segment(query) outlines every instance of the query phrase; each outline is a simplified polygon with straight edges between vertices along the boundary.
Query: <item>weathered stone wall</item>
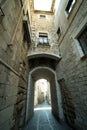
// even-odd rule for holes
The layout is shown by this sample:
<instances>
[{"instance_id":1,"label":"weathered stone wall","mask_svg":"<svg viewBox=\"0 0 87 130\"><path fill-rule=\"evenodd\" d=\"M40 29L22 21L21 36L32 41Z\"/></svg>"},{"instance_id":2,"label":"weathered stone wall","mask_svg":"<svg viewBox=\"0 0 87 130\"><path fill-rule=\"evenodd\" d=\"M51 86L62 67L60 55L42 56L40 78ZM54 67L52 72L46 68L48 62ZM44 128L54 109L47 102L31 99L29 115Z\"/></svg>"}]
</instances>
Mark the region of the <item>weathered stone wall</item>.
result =
<instances>
[{"instance_id":1,"label":"weathered stone wall","mask_svg":"<svg viewBox=\"0 0 87 130\"><path fill-rule=\"evenodd\" d=\"M65 14L65 9L67 4L67 0L63 1L65 2L62 2L59 8L57 15L58 15L58 20L56 17L55 22L56 27L60 27L61 29L61 35L59 39L58 38L58 42L60 49L62 57L62 58L57 66L56 73L57 71L57 78L58 82L60 85L61 92L63 100L63 105L64 113L70 125L71 125L77 129L80 130L85 130L87 127L87 58L82 59L80 56L78 48L76 48L76 44L74 34L78 31L80 26L83 26L83 22L87 15L87 1L85 0L76 1L76 3L69 16L67 18Z\"/></svg>"},{"instance_id":2,"label":"weathered stone wall","mask_svg":"<svg viewBox=\"0 0 87 130\"><path fill-rule=\"evenodd\" d=\"M55 78L55 76L51 78L50 83L51 87L50 85L51 98L51 100L52 112L57 119L59 120L59 112L58 105L58 101L57 88Z\"/></svg>"},{"instance_id":3,"label":"weathered stone wall","mask_svg":"<svg viewBox=\"0 0 87 130\"><path fill-rule=\"evenodd\" d=\"M26 2L23 8L22 9L20 1L16 0L11 0L13 1L7 0L1 6L5 16L0 16L0 129L3 130L10 130L11 128L16 130L23 127L25 122L25 116L26 98L27 80L27 72L26 74L27 68L27 43L23 41L24 32L23 31L23 10L27 8L26 5L28 6L28 1L24 1Z\"/></svg>"},{"instance_id":4,"label":"weathered stone wall","mask_svg":"<svg viewBox=\"0 0 87 130\"><path fill-rule=\"evenodd\" d=\"M0 64L0 129L3 130L8 130L12 127L14 122L13 121L13 117L14 105L16 101L17 94L17 90L18 80L19 77L5 66L2 64Z\"/></svg>"},{"instance_id":5,"label":"weathered stone wall","mask_svg":"<svg viewBox=\"0 0 87 130\"><path fill-rule=\"evenodd\" d=\"M44 52L48 53L47 52L52 54L56 54L59 55L58 46L56 45L58 36L57 37L56 30L56 29L54 25L53 15L52 14L48 14L47 12L46 17L47 18L40 18L41 13L40 15L40 13L35 13L31 11L32 18L31 29L31 33L32 45L30 49L29 54L34 53ZM49 45L44 45L46 44L41 45L37 44L39 43L39 32L49 33L48 34ZM44 15L43 13L42 15Z\"/></svg>"},{"instance_id":6,"label":"weathered stone wall","mask_svg":"<svg viewBox=\"0 0 87 130\"><path fill-rule=\"evenodd\" d=\"M30 121L30 120L32 117L34 113L34 81L30 73L29 75L28 81L28 85L27 98L27 102L26 115L26 122Z\"/></svg>"},{"instance_id":7,"label":"weathered stone wall","mask_svg":"<svg viewBox=\"0 0 87 130\"><path fill-rule=\"evenodd\" d=\"M76 1L76 3L69 16L66 18L65 9L67 4L67 0L63 1L60 5L57 14L54 16L56 17L53 21L53 15L49 14L46 14L46 19L39 18L39 14L33 12L32 10L33 8L32 1L30 0L31 13L30 20L32 36L32 44L29 51L33 53L44 52L59 55L59 52L57 44L57 37L58 39L58 43L62 57L62 58L58 64L56 69L57 75L57 79L60 87L62 98L63 109L65 117L68 123L72 126L79 130L85 130L87 127L87 58L82 59L78 49L76 46L75 38L75 34L79 29L79 27L83 26L85 18L87 21L87 1L85 0ZM25 0L26 4L22 8L20 1L16 0L6 0L2 7L5 16L0 16L0 130L10 130L12 127L12 130L22 129L25 123L25 114L26 116L26 122L31 118L33 114L34 96L34 84L33 77L30 77L28 84L29 84L29 90L27 93L27 75L28 71L27 58L27 43L23 41L23 34L24 36L23 27L23 17L26 13L28 9L30 15L29 6L29 1ZM53 113L58 117L59 113L58 108L58 102L57 98L55 78L53 78L50 82L52 88L51 89L52 103ZM48 32L49 46L37 46L38 40L38 32ZM59 26L61 30L61 34L59 38L55 35ZM26 94L27 96L27 110L26 107ZM29 100L32 99L32 102Z\"/></svg>"},{"instance_id":8,"label":"weathered stone wall","mask_svg":"<svg viewBox=\"0 0 87 130\"><path fill-rule=\"evenodd\" d=\"M49 43L52 47L52 44L55 44L56 43L55 34L56 36L55 32L55 28L53 26L53 15L47 15L46 13L46 18L40 18L40 15L39 17L40 14L34 14L33 19L34 22L35 20L35 26L36 32L35 32L37 40L38 41L36 41L38 45L39 32L45 32L46 33L47 31L48 35Z\"/></svg>"}]
</instances>

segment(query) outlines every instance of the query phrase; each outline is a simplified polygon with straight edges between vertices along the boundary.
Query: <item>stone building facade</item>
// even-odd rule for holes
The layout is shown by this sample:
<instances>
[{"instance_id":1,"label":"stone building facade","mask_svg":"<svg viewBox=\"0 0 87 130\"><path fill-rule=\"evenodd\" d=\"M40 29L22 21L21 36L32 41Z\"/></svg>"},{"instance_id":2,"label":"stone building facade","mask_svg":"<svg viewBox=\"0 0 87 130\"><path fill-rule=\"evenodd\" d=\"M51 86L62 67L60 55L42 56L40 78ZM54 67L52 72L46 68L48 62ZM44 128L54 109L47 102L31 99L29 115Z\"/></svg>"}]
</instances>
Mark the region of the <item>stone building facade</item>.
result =
<instances>
[{"instance_id":1,"label":"stone building facade","mask_svg":"<svg viewBox=\"0 0 87 130\"><path fill-rule=\"evenodd\" d=\"M67 120L71 125L72 126L77 129L85 130L87 126L87 110L86 112L87 105L87 101L86 103L87 97L87 93L86 95L87 89L87 53L83 53L82 47L79 40L80 33L84 30L85 27L87 31L87 11L86 7L87 5L87 1L76 1L70 13L69 13L67 17L66 14L67 1L65 0L64 3L60 3L59 12L57 12L58 17L58 21L56 17L55 20L55 22L57 27L60 27L61 31L61 34L58 40L58 43L62 57L62 58L58 65L57 66L56 70L57 74L57 80L60 87L63 100L63 102L64 112ZM85 38L85 36L83 41L84 43ZM86 40L86 45L87 45L87 41ZM87 49L87 46L84 48ZM63 22L64 20L64 24Z\"/></svg>"},{"instance_id":2,"label":"stone building facade","mask_svg":"<svg viewBox=\"0 0 87 130\"><path fill-rule=\"evenodd\" d=\"M46 12L44 11L38 11L34 10L34 0L0 0L0 130L22 130L26 124L31 118L34 112L33 110L34 106L34 83L39 79L43 78L47 79L50 83L51 99L52 111L56 118L61 121L65 121L75 129L80 130L86 130L87 126L87 0L68 0L60 1L59 7L54 10L53 8L56 0L53 0L52 6L51 10Z\"/></svg>"},{"instance_id":3,"label":"stone building facade","mask_svg":"<svg viewBox=\"0 0 87 130\"><path fill-rule=\"evenodd\" d=\"M25 39L24 41L24 37L23 20L24 16L29 7L28 5L29 1L25 1L24 6L21 5L20 1L16 0L11 0L13 1L7 0L3 0L5 1L0 0L0 24L0 130L10 130L12 127L12 130L15 129L23 128L23 127L25 123L26 104L27 82L27 72L28 68L27 57L27 52L29 44Z\"/></svg>"}]
</instances>

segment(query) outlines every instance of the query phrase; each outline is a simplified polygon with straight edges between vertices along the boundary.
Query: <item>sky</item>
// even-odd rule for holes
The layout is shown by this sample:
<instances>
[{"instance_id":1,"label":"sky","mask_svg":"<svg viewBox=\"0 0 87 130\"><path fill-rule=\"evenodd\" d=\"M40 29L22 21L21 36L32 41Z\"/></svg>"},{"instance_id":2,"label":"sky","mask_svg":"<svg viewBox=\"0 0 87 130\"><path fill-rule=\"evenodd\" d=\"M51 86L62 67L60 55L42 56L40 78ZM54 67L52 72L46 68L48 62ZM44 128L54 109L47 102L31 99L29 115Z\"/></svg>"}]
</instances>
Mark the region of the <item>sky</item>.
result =
<instances>
[{"instance_id":1,"label":"sky","mask_svg":"<svg viewBox=\"0 0 87 130\"><path fill-rule=\"evenodd\" d=\"M54 0L34 0L34 9L36 10L49 11L51 10L52 1ZM61 0L56 0L54 8L55 10L56 11L59 5L60 1Z\"/></svg>"},{"instance_id":2,"label":"sky","mask_svg":"<svg viewBox=\"0 0 87 130\"><path fill-rule=\"evenodd\" d=\"M37 10L50 11L52 3L52 0L34 0L34 9Z\"/></svg>"}]
</instances>

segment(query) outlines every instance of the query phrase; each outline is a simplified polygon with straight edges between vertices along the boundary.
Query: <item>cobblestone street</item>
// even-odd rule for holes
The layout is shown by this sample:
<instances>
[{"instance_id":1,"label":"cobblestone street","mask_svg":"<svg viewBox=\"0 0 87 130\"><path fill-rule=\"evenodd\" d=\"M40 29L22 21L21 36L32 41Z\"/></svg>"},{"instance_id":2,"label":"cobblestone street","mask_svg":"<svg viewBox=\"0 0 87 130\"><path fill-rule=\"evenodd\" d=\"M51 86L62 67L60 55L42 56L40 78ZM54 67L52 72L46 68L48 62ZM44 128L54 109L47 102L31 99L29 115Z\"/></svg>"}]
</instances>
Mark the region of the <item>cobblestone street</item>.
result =
<instances>
[{"instance_id":1,"label":"cobblestone street","mask_svg":"<svg viewBox=\"0 0 87 130\"><path fill-rule=\"evenodd\" d=\"M70 127L63 123L63 124L58 123L54 117L51 112L51 107L46 103L48 102L45 102L43 103L37 106L39 107L35 108L34 112L34 116L33 117L25 129L26 130L72 130Z\"/></svg>"}]
</instances>

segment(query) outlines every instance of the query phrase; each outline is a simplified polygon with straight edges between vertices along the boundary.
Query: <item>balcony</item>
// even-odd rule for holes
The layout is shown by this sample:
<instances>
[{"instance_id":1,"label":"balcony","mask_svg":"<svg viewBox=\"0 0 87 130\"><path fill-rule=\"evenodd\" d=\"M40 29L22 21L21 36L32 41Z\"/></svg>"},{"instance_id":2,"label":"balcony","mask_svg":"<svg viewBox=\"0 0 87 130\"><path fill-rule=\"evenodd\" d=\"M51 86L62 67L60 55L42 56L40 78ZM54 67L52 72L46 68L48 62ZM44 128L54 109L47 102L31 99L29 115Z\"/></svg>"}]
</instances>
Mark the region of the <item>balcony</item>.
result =
<instances>
[{"instance_id":1,"label":"balcony","mask_svg":"<svg viewBox=\"0 0 87 130\"><path fill-rule=\"evenodd\" d=\"M37 46L50 46L49 41L51 40L46 37L39 37L37 42Z\"/></svg>"}]
</instances>

